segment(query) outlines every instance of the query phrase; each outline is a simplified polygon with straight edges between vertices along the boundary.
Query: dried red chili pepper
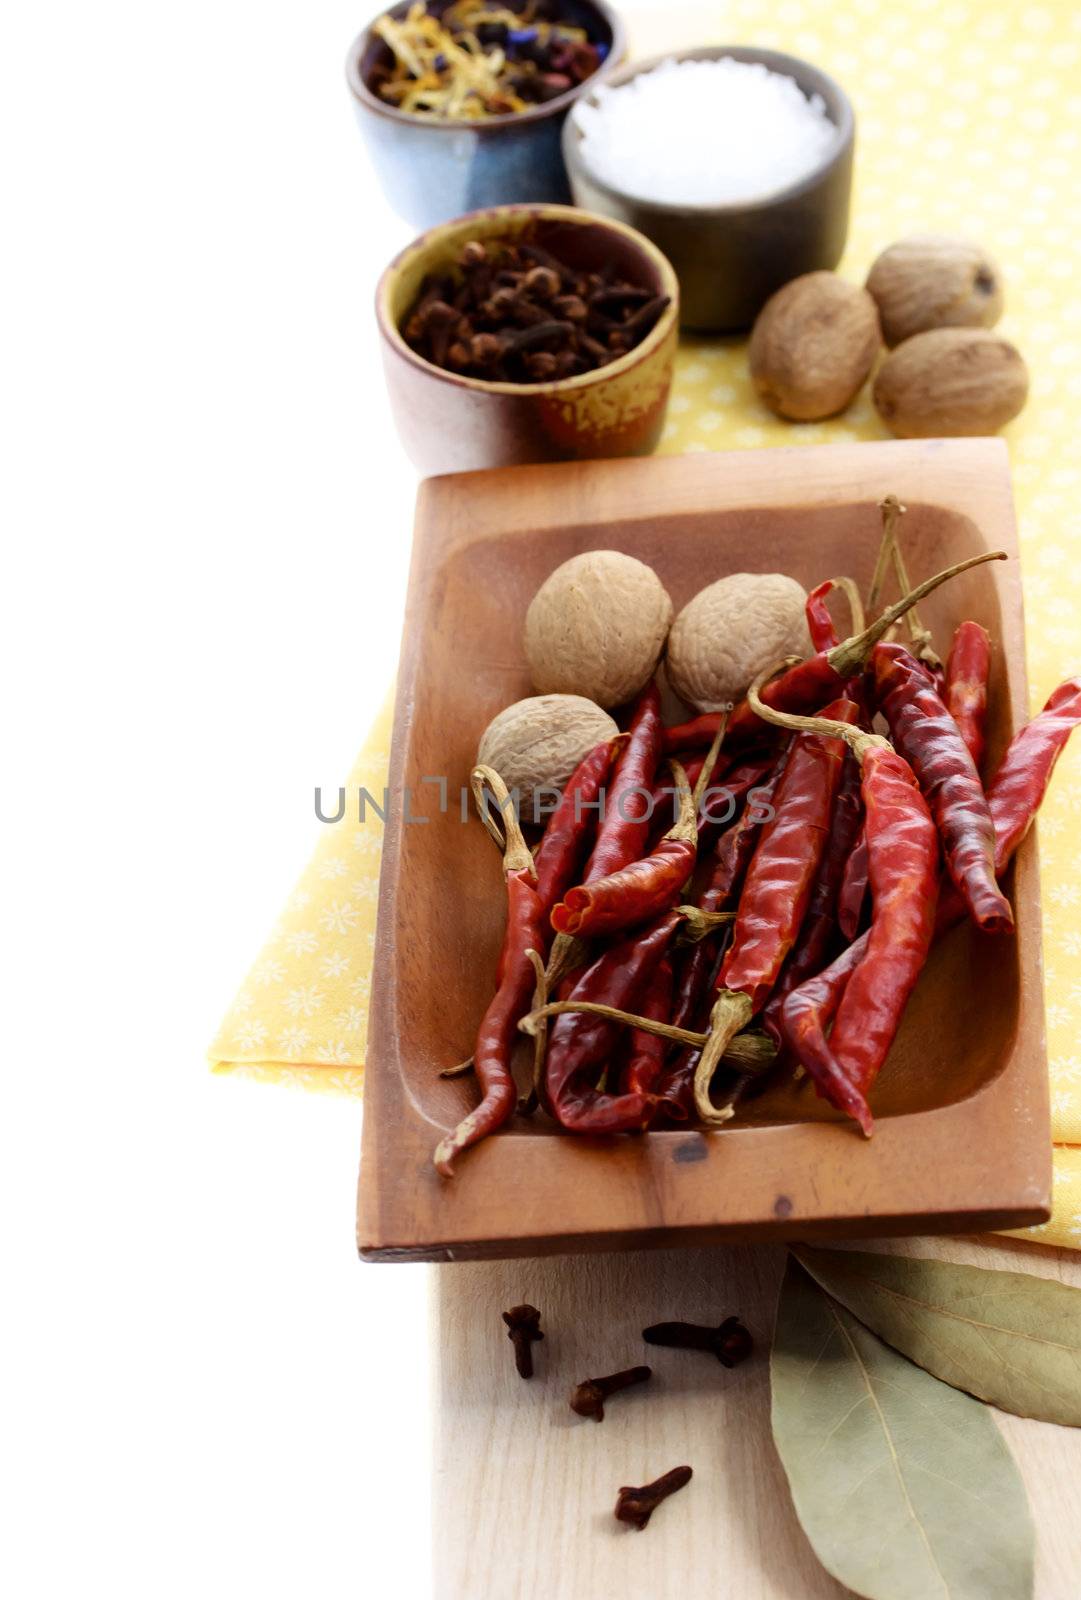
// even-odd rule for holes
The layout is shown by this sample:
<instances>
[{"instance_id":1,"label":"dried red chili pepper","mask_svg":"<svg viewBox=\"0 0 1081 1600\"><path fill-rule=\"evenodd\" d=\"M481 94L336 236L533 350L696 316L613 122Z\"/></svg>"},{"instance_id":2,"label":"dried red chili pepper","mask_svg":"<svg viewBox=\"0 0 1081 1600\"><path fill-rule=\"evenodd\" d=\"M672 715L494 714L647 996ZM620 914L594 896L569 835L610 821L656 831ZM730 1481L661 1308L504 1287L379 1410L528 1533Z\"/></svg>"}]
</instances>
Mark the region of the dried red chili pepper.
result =
<instances>
[{"instance_id":1,"label":"dried red chili pepper","mask_svg":"<svg viewBox=\"0 0 1081 1600\"><path fill-rule=\"evenodd\" d=\"M562 1127L574 1132L603 1133L639 1130L646 1125L652 1110L652 1099L643 1093L609 1094L597 1090L596 1080L614 1051L619 1025L606 1018L583 1012L565 1012L554 1017L549 1026L547 1058L544 1069L544 1102ZM624 1008L641 993L667 952L682 919L672 910L626 939L608 949L578 977L565 1002L583 1001Z\"/></svg>"},{"instance_id":2,"label":"dried red chili pepper","mask_svg":"<svg viewBox=\"0 0 1081 1600\"><path fill-rule=\"evenodd\" d=\"M869 856L872 914L865 959L856 966L842 997L830 1039L830 1050L839 1068L864 1101L889 1052L910 994L927 959L935 925L939 855L936 828L910 767L898 752L872 745L862 757L862 782ZM864 1119L851 1109L868 1135L874 1127L868 1107Z\"/></svg>"},{"instance_id":3,"label":"dried red chili pepper","mask_svg":"<svg viewBox=\"0 0 1081 1600\"><path fill-rule=\"evenodd\" d=\"M678 763L673 763L675 780L681 799L679 818L652 853L606 876L567 890L564 900L553 908L550 921L556 932L583 937L607 936L654 917L675 904L694 869L697 852L698 830L693 794Z\"/></svg>"},{"instance_id":4,"label":"dried red chili pepper","mask_svg":"<svg viewBox=\"0 0 1081 1600\"><path fill-rule=\"evenodd\" d=\"M730 1040L765 1003L798 934L828 836L845 750L834 730L846 725L838 720L825 736L812 732L794 741L773 798L774 816L764 826L746 876L731 942L719 972L710 1018L709 1039L696 1068L694 1094L699 1115L708 1125L723 1122L732 1114L729 1106L718 1110L711 1102L709 1091L713 1074ZM842 717L856 718L860 712L852 702L838 700L832 708Z\"/></svg>"},{"instance_id":5,"label":"dried red chili pepper","mask_svg":"<svg viewBox=\"0 0 1081 1600\"><path fill-rule=\"evenodd\" d=\"M809 719L773 713L784 727L813 729L843 735L859 762L869 858L873 913L863 960L855 967L845 986L825 1055L809 1050L798 1029L801 989L794 990L781 1008L785 1035L826 1099L855 1118L868 1136L874 1124L865 1096L887 1055L911 992L926 960L934 931L939 859L938 832L909 762L881 738L828 719Z\"/></svg>"},{"instance_id":6,"label":"dried red chili pepper","mask_svg":"<svg viewBox=\"0 0 1081 1600\"><path fill-rule=\"evenodd\" d=\"M987 793L995 828L995 857L997 871L1003 872L1027 832L1041 804L1057 759L1074 729L1081 723L1081 679L1070 679L1059 686L1050 697L1041 713L1016 734ZM832 1101L843 1109L851 1088L847 1078L835 1078L836 1064L825 1035L850 978L867 953L871 931L867 932L828 968L791 992L785 1001L781 1020L786 1041L816 1082L834 1084L842 1099ZM962 897L948 880L937 909L934 932L936 939L965 918L966 910Z\"/></svg>"},{"instance_id":7,"label":"dried red chili pepper","mask_svg":"<svg viewBox=\"0 0 1081 1600\"><path fill-rule=\"evenodd\" d=\"M857 936L862 916L868 885L869 859L865 834L861 826L851 852L844 867L838 898L838 925L843 936L851 942Z\"/></svg>"},{"instance_id":8,"label":"dried red chili pepper","mask_svg":"<svg viewBox=\"0 0 1081 1600\"><path fill-rule=\"evenodd\" d=\"M1008 931L1013 925L1012 909L997 883L995 873L995 831L981 781L957 725L937 693L930 673L902 645L879 643L873 654L876 700L889 725L896 747L916 773L942 838L947 867L978 926L989 932Z\"/></svg>"},{"instance_id":9,"label":"dried red chili pepper","mask_svg":"<svg viewBox=\"0 0 1081 1600\"><path fill-rule=\"evenodd\" d=\"M995 828L995 859L998 872L1003 873L1039 809L1057 759L1074 729L1081 723L1081 678L1064 681L1052 694L1041 713L1016 734L987 792ZM848 981L868 950L869 931L845 951L831 966L793 991L784 1002L782 1024L786 1041L816 1081L836 1068L825 1035ZM965 918L967 908L952 882L947 881L937 909L934 934L936 939ZM845 1080L839 1086L843 1095L850 1088Z\"/></svg>"},{"instance_id":10,"label":"dried red chili pepper","mask_svg":"<svg viewBox=\"0 0 1081 1600\"><path fill-rule=\"evenodd\" d=\"M843 937L850 942L855 939L860 929L867 892L869 867L867 845L861 816L849 853L841 869L841 878L837 893L836 921ZM870 730L874 714L869 707L870 694L867 679L863 676L849 684L850 696L860 705L864 713L860 723L865 729Z\"/></svg>"},{"instance_id":11,"label":"dried red chili pepper","mask_svg":"<svg viewBox=\"0 0 1081 1600\"><path fill-rule=\"evenodd\" d=\"M628 741L617 763L594 845L583 875L583 884L590 884L619 871L642 855L649 832L651 790L662 749L663 737L659 692L652 681L639 697L632 716Z\"/></svg>"},{"instance_id":12,"label":"dried red chili pepper","mask_svg":"<svg viewBox=\"0 0 1081 1600\"><path fill-rule=\"evenodd\" d=\"M767 818L772 785L763 785L749 802L740 818L722 834L715 849L712 870L705 886L697 898L698 909L711 913L727 910L732 906L756 845L758 833ZM717 962L718 948L723 929L686 947L673 1008L673 1022L678 1026L693 1027L697 1025L710 978Z\"/></svg>"},{"instance_id":13,"label":"dried red chili pepper","mask_svg":"<svg viewBox=\"0 0 1081 1600\"><path fill-rule=\"evenodd\" d=\"M616 739L600 744L585 757L568 780L559 803L549 817L534 859L537 878L536 891L546 911L556 904L579 875L591 841L598 799L614 759L626 736L621 735Z\"/></svg>"},{"instance_id":14,"label":"dried red chili pepper","mask_svg":"<svg viewBox=\"0 0 1081 1600\"><path fill-rule=\"evenodd\" d=\"M741 761L733 766L718 780L711 781L701 793L699 803L699 836L711 829L721 828L726 831L736 815L740 802L746 799L754 802L752 809L760 817L763 803L769 799L761 792L777 765L778 757L776 750L768 754Z\"/></svg>"},{"instance_id":15,"label":"dried red chili pepper","mask_svg":"<svg viewBox=\"0 0 1081 1600\"><path fill-rule=\"evenodd\" d=\"M987 789L988 801L995 829L995 865L1002 872L1028 829L1043 799L1057 761L1071 734L1081 721L1081 676L1066 680L1054 690L1040 713L1015 735Z\"/></svg>"},{"instance_id":16,"label":"dried red chili pepper","mask_svg":"<svg viewBox=\"0 0 1081 1600\"><path fill-rule=\"evenodd\" d=\"M828 838L798 937L763 1014L763 1024L773 1037L780 1037L780 1008L786 994L823 968L830 958L838 927L838 898L843 871L863 822L860 766L849 751L845 758Z\"/></svg>"},{"instance_id":17,"label":"dried red chili pepper","mask_svg":"<svg viewBox=\"0 0 1081 1600\"><path fill-rule=\"evenodd\" d=\"M713 868L708 883L697 903L703 911L729 910L734 904L755 851L761 829L773 816L773 797L790 755L787 745L769 765L755 764L759 779L747 791L747 803L736 821L726 828L715 843Z\"/></svg>"},{"instance_id":18,"label":"dried red chili pepper","mask_svg":"<svg viewBox=\"0 0 1081 1600\"><path fill-rule=\"evenodd\" d=\"M665 754L685 757L686 752L695 749L707 748L712 742L719 726L722 712L709 712L664 730L663 750Z\"/></svg>"},{"instance_id":19,"label":"dried red chili pepper","mask_svg":"<svg viewBox=\"0 0 1081 1600\"><path fill-rule=\"evenodd\" d=\"M783 946L781 961L791 948L805 912L814 878L828 837L845 754L843 743L834 737L820 738L815 734L795 740L775 792L772 818L765 824L747 872L732 942L722 975L725 985L747 994L758 1011L779 973L778 949ZM857 719L858 708L846 699L834 702L824 715L845 723Z\"/></svg>"},{"instance_id":20,"label":"dried red chili pepper","mask_svg":"<svg viewBox=\"0 0 1081 1600\"><path fill-rule=\"evenodd\" d=\"M859 1122L867 1116L865 1101L839 1067L830 1049L827 1034L850 978L866 954L869 941L869 929L828 966L805 980L785 996L779 1015L780 1029L784 1042L811 1079L824 1099Z\"/></svg>"},{"instance_id":21,"label":"dried red chili pepper","mask_svg":"<svg viewBox=\"0 0 1081 1600\"><path fill-rule=\"evenodd\" d=\"M833 579L828 579L809 593L805 605L805 614L812 645L815 651L827 651L837 646L840 641L833 618L826 603L826 598L834 587Z\"/></svg>"},{"instance_id":22,"label":"dried red chili pepper","mask_svg":"<svg viewBox=\"0 0 1081 1600\"><path fill-rule=\"evenodd\" d=\"M503 1125L513 1112L518 1098L510 1063L519 1021L528 1008L535 984L534 968L527 951L544 952L547 944L544 909L536 891L536 875L532 855L524 839L503 781L492 768L476 767L470 779L476 801L490 832L484 789L490 787L500 805L505 833L503 864L508 902L508 916L496 977L496 992L479 1026L473 1061L482 1096L481 1101L437 1147L433 1159L438 1173L450 1178L457 1155Z\"/></svg>"},{"instance_id":23,"label":"dried red chili pepper","mask_svg":"<svg viewBox=\"0 0 1081 1600\"><path fill-rule=\"evenodd\" d=\"M728 911L734 904L748 866L754 854L761 828L771 816L773 794L787 758L787 746L759 786L748 791L748 802L741 816L723 832L714 848L712 870L697 903L706 912ZM687 948L679 972L672 1012L673 1025L694 1029L706 1022L707 995L717 964L721 934L706 937ZM682 1047L658 1085L658 1112L678 1121L685 1121L694 1109L694 1076L701 1050L691 1046Z\"/></svg>"},{"instance_id":24,"label":"dried red chili pepper","mask_svg":"<svg viewBox=\"0 0 1081 1600\"><path fill-rule=\"evenodd\" d=\"M839 645L840 641L834 620L826 602L826 597L835 590L839 589L844 593L850 607L853 636L863 632L865 624L862 602L856 584L847 577L827 579L810 592L805 603L805 616L813 648L817 651L827 651Z\"/></svg>"},{"instance_id":25,"label":"dried red chili pepper","mask_svg":"<svg viewBox=\"0 0 1081 1600\"><path fill-rule=\"evenodd\" d=\"M956 629L945 672L945 704L956 722L977 769L981 767L985 746L985 729L991 652L989 634L978 622L964 620Z\"/></svg>"},{"instance_id":26,"label":"dried red chili pepper","mask_svg":"<svg viewBox=\"0 0 1081 1600\"><path fill-rule=\"evenodd\" d=\"M995 870L1001 876L1028 831L1044 797L1057 761L1072 732L1081 722L1081 677L1064 680L1052 693L1041 712L1016 733L986 791L995 834ZM939 907L938 930L940 934L965 916L964 902L952 883L944 885Z\"/></svg>"},{"instance_id":27,"label":"dried red chili pepper","mask_svg":"<svg viewBox=\"0 0 1081 1600\"><path fill-rule=\"evenodd\" d=\"M623 1093L649 1095L653 1093L663 1070L669 1042L660 1036L635 1028L630 1035L630 1053L622 1074L620 1087ZM670 1022L672 1017L673 975L671 960L666 956L659 964L646 987L641 1003L641 1014L657 1022Z\"/></svg>"},{"instance_id":28,"label":"dried red chili pepper","mask_svg":"<svg viewBox=\"0 0 1081 1600\"><path fill-rule=\"evenodd\" d=\"M848 681L864 669L875 647L897 620L940 584L977 565L990 560L1007 559L1004 551L985 552L929 578L881 614L867 629L827 651L819 651L764 685L760 695L766 707L798 713L813 712L846 690ZM690 721L667 730L665 738L673 748L694 748L710 742L716 731L721 713L706 713ZM761 739L764 725L744 698L729 715L726 742L730 750Z\"/></svg>"},{"instance_id":29,"label":"dried red chili pepper","mask_svg":"<svg viewBox=\"0 0 1081 1600\"><path fill-rule=\"evenodd\" d=\"M652 788L663 742L659 695L655 683L650 683L636 701L627 738L607 791L592 850L581 878L584 886L618 872L645 853L651 826ZM581 968L589 955L584 941L568 933L558 933L551 947L547 976L549 992L553 993L564 976Z\"/></svg>"}]
</instances>

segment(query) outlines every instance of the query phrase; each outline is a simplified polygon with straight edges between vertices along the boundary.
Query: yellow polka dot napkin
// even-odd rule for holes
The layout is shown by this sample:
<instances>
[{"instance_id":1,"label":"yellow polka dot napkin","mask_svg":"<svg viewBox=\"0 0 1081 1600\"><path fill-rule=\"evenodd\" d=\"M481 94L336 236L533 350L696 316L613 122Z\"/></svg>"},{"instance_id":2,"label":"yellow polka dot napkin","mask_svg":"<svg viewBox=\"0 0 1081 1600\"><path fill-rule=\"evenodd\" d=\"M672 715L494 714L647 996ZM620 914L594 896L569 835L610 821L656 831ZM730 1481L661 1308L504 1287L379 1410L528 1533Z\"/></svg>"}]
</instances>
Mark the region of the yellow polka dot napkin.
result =
<instances>
[{"instance_id":1,"label":"yellow polka dot napkin","mask_svg":"<svg viewBox=\"0 0 1081 1600\"><path fill-rule=\"evenodd\" d=\"M317 848L222 1023L209 1055L214 1070L237 1072L266 1081L284 1082L313 1090L359 1095L362 1090L383 828L376 807L382 806L388 770L394 695L389 694L342 791L343 814L339 820L322 824ZM339 796L333 793L320 796L323 816L337 815ZM373 798L361 822L358 796L362 790Z\"/></svg>"},{"instance_id":2,"label":"yellow polka dot napkin","mask_svg":"<svg viewBox=\"0 0 1081 1600\"><path fill-rule=\"evenodd\" d=\"M1032 391L1026 411L1007 430L1019 516L1033 711L1061 679L1081 669L1081 458L1077 444L1081 391L1081 242L1076 225L1081 179L1081 10L1072 3L989 7L984 0L860 0L732 0L707 23L698 17L699 42L757 43L807 57L838 78L854 99L857 118L856 174L849 245L840 271L859 283L878 250L909 232L965 232L983 243L1003 266L1008 304L1000 329L1018 344L1031 367ZM346 817L323 828L316 852L211 1047L215 1068L356 1094L361 1089L381 834L376 816L358 823L355 798L360 786L379 799L385 782L390 715L388 703L349 778ZM1081 736L1064 754L1040 819L1045 917L1046 992L1055 1151L1055 1214L1050 1224L1026 1232L1046 1242L1081 1247L1081 870L1072 840L1073 797L1081 784ZM745 341L697 339L682 345L662 451L676 453L886 437L865 390L845 416L826 423L790 425L764 412L748 383ZM650 52L665 47L657 16L648 28Z\"/></svg>"}]
</instances>

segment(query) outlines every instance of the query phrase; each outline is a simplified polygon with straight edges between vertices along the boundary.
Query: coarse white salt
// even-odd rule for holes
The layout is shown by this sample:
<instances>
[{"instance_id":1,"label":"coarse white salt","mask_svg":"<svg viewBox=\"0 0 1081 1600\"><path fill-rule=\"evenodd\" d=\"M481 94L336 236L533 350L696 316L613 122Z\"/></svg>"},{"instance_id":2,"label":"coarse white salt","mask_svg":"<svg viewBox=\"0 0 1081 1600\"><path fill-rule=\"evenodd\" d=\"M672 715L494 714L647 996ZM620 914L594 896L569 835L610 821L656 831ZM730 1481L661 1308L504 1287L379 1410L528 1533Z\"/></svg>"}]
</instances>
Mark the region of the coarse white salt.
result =
<instances>
[{"instance_id":1,"label":"coarse white salt","mask_svg":"<svg viewBox=\"0 0 1081 1600\"><path fill-rule=\"evenodd\" d=\"M572 115L582 135L580 154L591 172L613 187L644 200L701 205L722 205L737 201L764 199L800 180L818 167L840 138L820 95L806 96L794 79L763 66L726 57L716 60L667 60L619 87L598 86L592 95L579 101Z\"/></svg>"}]
</instances>

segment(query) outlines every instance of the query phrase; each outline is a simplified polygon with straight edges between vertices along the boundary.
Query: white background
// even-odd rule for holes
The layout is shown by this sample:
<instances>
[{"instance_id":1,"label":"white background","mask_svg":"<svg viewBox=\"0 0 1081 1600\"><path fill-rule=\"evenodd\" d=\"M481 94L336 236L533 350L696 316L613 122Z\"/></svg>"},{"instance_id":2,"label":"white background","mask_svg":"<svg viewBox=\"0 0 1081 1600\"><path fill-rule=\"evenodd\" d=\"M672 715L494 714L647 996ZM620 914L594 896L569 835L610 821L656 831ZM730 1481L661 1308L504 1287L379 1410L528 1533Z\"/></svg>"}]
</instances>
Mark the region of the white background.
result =
<instances>
[{"instance_id":1,"label":"white background","mask_svg":"<svg viewBox=\"0 0 1081 1600\"><path fill-rule=\"evenodd\" d=\"M342 779L394 669L415 483L387 413L370 304L379 270L413 233L382 202L344 90L344 53L375 5L193 0L170 6L141 4L11 6L0 42L3 256L2 440L5 872L2 1149L4 1340L2 1588L16 1600L45 1596L335 1597L429 1592L426 1269L359 1265L352 1225L361 1111L351 1103L208 1077L203 1052L314 840L312 788Z\"/></svg>"}]
</instances>

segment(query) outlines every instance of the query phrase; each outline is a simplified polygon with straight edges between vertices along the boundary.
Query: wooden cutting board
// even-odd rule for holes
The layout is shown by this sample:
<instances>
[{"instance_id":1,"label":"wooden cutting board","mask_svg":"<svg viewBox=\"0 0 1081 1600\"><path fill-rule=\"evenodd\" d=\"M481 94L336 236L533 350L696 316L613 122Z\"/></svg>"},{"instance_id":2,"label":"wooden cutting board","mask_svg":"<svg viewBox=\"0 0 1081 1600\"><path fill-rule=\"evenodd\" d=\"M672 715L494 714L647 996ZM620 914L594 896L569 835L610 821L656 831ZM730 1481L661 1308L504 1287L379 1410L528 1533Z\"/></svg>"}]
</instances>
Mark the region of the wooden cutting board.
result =
<instances>
[{"instance_id":1,"label":"wooden cutting board","mask_svg":"<svg viewBox=\"0 0 1081 1600\"><path fill-rule=\"evenodd\" d=\"M366 1067L357 1244L369 1259L503 1257L767 1238L970 1232L1042 1222L1049 1215L1050 1141L1042 990L1039 879L1035 837L1026 839L1005 882L1015 908L1016 936L994 940L961 926L933 950L873 1096L876 1136L867 1142L831 1108L781 1075L720 1131L652 1130L642 1138L567 1138L546 1115L518 1119L466 1155L454 1180L439 1178L431 1164L433 1146L477 1101L473 1077L444 1081L438 1072L469 1055L491 990L506 914L499 861L484 830L459 801L483 730L496 712L531 692L522 628L530 598L556 565L586 549L617 548L656 570L678 610L709 581L735 571L783 571L809 587L842 572L867 590L881 536L880 500L894 492L905 502L904 545L913 582L979 553L1002 549L1011 557L972 569L927 597L920 614L944 647L962 617L980 618L993 636L988 762L991 768L1028 712L1020 580L1007 451L999 439L880 442L500 469L425 481L420 491L398 682Z\"/></svg>"},{"instance_id":2,"label":"wooden cutting board","mask_svg":"<svg viewBox=\"0 0 1081 1600\"><path fill-rule=\"evenodd\" d=\"M433 1348L435 1365L434 1592L438 1600L840 1600L849 1593L819 1566L797 1522L769 1428L768 1343L785 1252L774 1245L753 1245L439 1266L432 1273ZM1038 1534L1035 1600L1074 1600L1081 1591L1081 1432L995 1413L1025 1478ZM1081 1286L1081 1257L1014 1241L914 1239L859 1246L1031 1272ZM759 1342L751 1360L728 1372L709 1356L645 1347L640 1328L673 1316L714 1323L732 1313L740 1314ZM691 1484L661 1507L641 1534L616 1523L612 1510L619 1485L642 1483L683 1462L695 1469ZM600 1425L575 1417L566 1400L576 1381L641 1362L654 1368L652 1382L613 1399ZM499 1312L524 1300L542 1309L545 1341L535 1347L536 1374L530 1382L518 1378Z\"/></svg>"}]
</instances>

